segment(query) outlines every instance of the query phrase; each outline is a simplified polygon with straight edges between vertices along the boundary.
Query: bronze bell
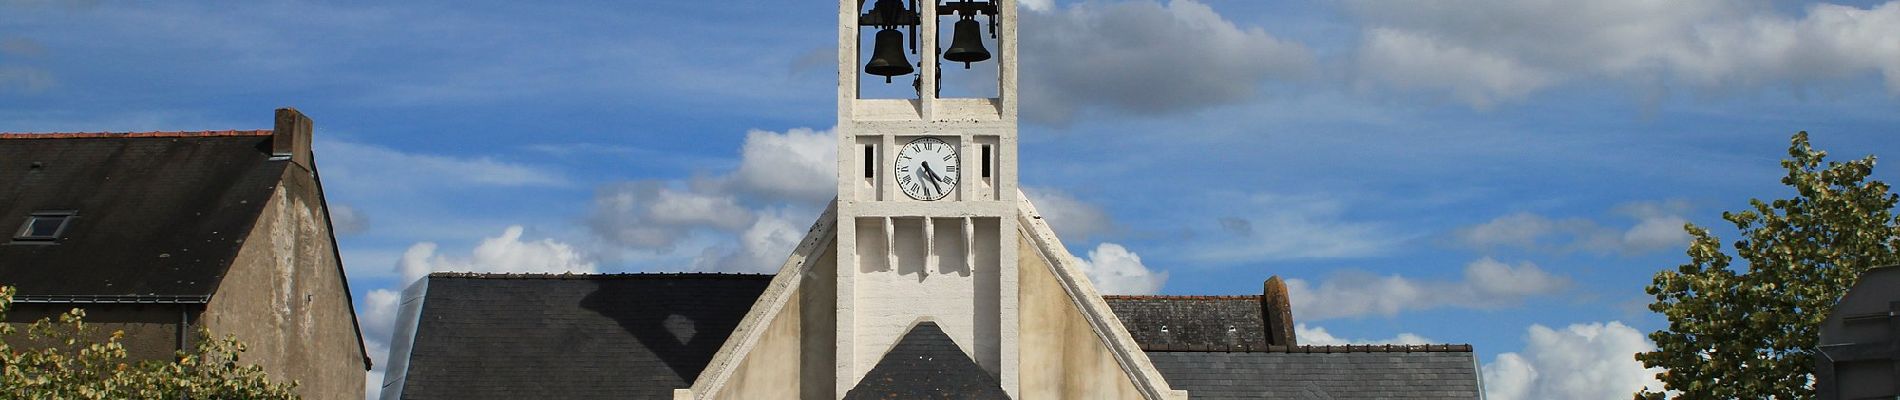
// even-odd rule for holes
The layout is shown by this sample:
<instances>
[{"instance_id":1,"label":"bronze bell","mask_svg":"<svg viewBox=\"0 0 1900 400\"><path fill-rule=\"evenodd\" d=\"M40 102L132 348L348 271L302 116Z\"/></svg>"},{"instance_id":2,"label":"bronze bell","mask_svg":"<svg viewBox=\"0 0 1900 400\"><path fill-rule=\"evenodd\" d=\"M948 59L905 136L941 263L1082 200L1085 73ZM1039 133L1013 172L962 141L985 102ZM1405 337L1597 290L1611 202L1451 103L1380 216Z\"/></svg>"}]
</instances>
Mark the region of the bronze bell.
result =
<instances>
[{"instance_id":1,"label":"bronze bell","mask_svg":"<svg viewBox=\"0 0 1900 400\"><path fill-rule=\"evenodd\" d=\"M967 70L971 63L984 61L990 59L991 55L984 47L981 36L982 32L981 24L973 19L962 19L954 24L953 40L949 49L945 51L943 58L951 61L964 63Z\"/></svg>"},{"instance_id":2,"label":"bronze bell","mask_svg":"<svg viewBox=\"0 0 1900 400\"><path fill-rule=\"evenodd\" d=\"M876 34L872 59L866 64L864 69L866 73L886 77L886 83L892 82L890 77L910 74L915 70L904 54L903 36L897 29L886 28L881 30Z\"/></svg>"}]
</instances>

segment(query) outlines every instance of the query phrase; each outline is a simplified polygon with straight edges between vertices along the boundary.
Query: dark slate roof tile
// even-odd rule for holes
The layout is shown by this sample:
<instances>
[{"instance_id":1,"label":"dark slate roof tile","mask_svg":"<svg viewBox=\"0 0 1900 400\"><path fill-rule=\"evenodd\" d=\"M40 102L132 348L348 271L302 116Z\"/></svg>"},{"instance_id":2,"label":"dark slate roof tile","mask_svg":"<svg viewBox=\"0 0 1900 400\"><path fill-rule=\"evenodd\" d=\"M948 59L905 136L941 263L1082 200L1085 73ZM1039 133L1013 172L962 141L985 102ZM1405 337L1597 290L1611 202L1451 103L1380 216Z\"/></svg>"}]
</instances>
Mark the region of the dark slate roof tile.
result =
<instances>
[{"instance_id":1,"label":"dark slate roof tile","mask_svg":"<svg viewBox=\"0 0 1900 400\"><path fill-rule=\"evenodd\" d=\"M703 274L621 274L617 275L471 274L438 273L430 276L403 389L404 399L497 399L554 398L671 399L673 389L689 387L769 283L771 275Z\"/></svg>"},{"instance_id":2,"label":"dark slate roof tile","mask_svg":"<svg viewBox=\"0 0 1900 400\"><path fill-rule=\"evenodd\" d=\"M926 321L912 328L859 382L858 386L847 392L845 400L920 399L1008 399L999 382L968 357L952 339L944 333L936 323Z\"/></svg>"},{"instance_id":3,"label":"dark slate roof tile","mask_svg":"<svg viewBox=\"0 0 1900 400\"><path fill-rule=\"evenodd\" d=\"M1240 351L1265 349L1269 343L1259 296L1104 296L1110 308L1144 350L1191 349L1202 351Z\"/></svg>"},{"instance_id":4,"label":"dark slate roof tile","mask_svg":"<svg viewBox=\"0 0 1900 400\"><path fill-rule=\"evenodd\" d=\"M225 131L221 132L154 132L127 134L0 134L0 234L0 283L16 286L22 298L75 296L201 298L212 294L290 162L270 159L270 131ZM77 210L77 215L56 244L8 243L30 213L52 210Z\"/></svg>"},{"instance_id":5,"label":"dark slate roof tile","mask_svg":"<svg viewBox=\"0 0 1900 400\"><path fill-rule=\"evenodd\" d=\"M1402 353L1380 352L1324 353L1274 352L1152 352L1147 353L1157 369L1174 389L1188 390L1191 398L1198 399L1475 399L1479 397L1478 378L1474 355L1468 351L1447 351Z\"/></svg>"}]
</instances>

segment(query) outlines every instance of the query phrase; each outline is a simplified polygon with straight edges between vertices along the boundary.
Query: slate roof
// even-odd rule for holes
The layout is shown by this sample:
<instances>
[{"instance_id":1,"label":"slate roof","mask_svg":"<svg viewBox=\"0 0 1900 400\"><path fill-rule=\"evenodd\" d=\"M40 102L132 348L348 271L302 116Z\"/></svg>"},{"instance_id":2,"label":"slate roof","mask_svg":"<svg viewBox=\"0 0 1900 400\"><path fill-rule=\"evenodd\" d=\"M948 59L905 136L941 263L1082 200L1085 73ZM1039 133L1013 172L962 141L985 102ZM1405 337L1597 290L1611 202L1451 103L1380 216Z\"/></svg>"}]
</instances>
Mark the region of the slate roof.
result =
<instances>
[{"instance_id":1,"label":"slate roof","mask_svg":"<svg viewBox=\"0 0 1900 400\"><path fill-rule=\"evenodd\" d=\"M430 276L403 390L404 399L481 398L608 398L669 399L672 389L689 387L768 283L771 275L686 274L536 275L438 273ZM1480 393L1476 360L1469 345L1394 346L1306 346L1266 345L1260 296L1106 296L1107 301L1173 388L1188 390L1194 399L1254 398L1319 399L1474 399ZM924 322L907 333L846 397L851 399L1006 398L998 383L965 355L934 323Z\"/></svg>"},{"instance_id":2,"label":"slate roof","mask_svg":"<svg viewBox=\"0 0 1900 400\"><path fill-rule=\"evenodd\" d=\"M1103 296L1105 300L1173 389L1188 390L1193 399L1475 399L1479 391L1477 363L1469 345L1391 346L1381 345L1321 346L1271 344L1261 296Z\"/></svg>"},{"instance_id":3,"label":"slate roof","mask_svg":"<svg viewBox=\"0 0 1900 400\"><path fill-rule=\"evenodd\" d=\"M1147 352L1150 360L1174 389L1188 390L1193 399L1475 399L1480 397L1476 361L1468 346L1461 351L1438 351L1280 352Z\"/></svg>"},{"instance_id":4,"label":"slate roof","mask_svg":"<svg viewBox=\"0 0 1900 400\"><path fill-rule=\"evenodd\" d=\"M271 131L221 131L217 132L183 132L40 134L0 134L0 234L0 283L16 286L21 298L83 298L98 301L147 300L201 302L213 293L290 161L270 159ZM13 236L31 212L69 209L78 212L57 244L14 242Z\"/></svg>"},{"instance_id":5,"label":"slate roof","mask_svg":"<svg viewBox=\"0 0 1900 400\"><path fill-rule=\"evenodd\" d=\"M845 400L922 399L1009 399L997 379L991 376L965 354L951 338L945 334L935 322L926 321L914 327L869 371L856 387L847 392Z\"/></svg>"},{"instance_id":6,"label":"slate roof","mask_svg":"<svg viewBox=\"0 0 1900 400\"><path fill-rule=\"evenodd\" d=\"M1264 350L1269 344L1261 304L1261 296L1104 296L1105 301L1144 351L1165 350L1231 351Z\"/></svg>"},{"instance_id":7,"label":"slate roof","mask_svg":"<svg viewBox=\"0 0 1900 400\"><path fill-rule=\"evenodd\" d=\"M769 283L771 275L711 274L595 274L582 275L436 273L429 276L402 392L403 399L607 399L672 399L672 389L689 387Z\"/></svg>"}]
</instances>

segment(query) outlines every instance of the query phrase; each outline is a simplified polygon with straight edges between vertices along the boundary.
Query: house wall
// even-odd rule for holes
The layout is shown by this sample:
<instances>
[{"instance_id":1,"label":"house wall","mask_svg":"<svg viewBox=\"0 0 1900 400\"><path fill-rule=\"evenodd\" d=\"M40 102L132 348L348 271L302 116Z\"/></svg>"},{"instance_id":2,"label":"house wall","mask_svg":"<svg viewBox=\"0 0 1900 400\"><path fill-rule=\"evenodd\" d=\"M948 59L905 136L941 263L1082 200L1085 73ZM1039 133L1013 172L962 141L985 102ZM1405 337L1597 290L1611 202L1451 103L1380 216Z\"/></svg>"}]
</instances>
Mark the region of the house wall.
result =
<instances>
[{"instance_id":1,"label":"house wall","mask_svg":"<svg viewBox=\"0 0 1900 400\"><path fill-rule=\"evenodd\" d=\"M1018 253L1020 304L1020 399L1139 399L1143 397L1129 376L1115 360L1114 356L1093 330L1055 276L1048 260L1024 235Z\"/></svg>"},{"instance_id":2,"label":"house wall","mask_svg":"<svg viewBox=\"0 0 1900 400\"><path fill-rule=\"evenodd\" d=\"M200 306L172 304L64 304L16 303L6 316L6 324L15 327L17 333L6 337L7 343L26 348L37 348L55 344L50 341L28 341L25 330L32 322L51 317L56 323L58 316L74 308L82 308L86 313L84 320L91 330L90 338L95 342L101 342L115 331L122 331L126 334L121 341L132 361L148 360L171 361L179 348L178 335L182 311L191 314L194 319ZM185 333L191 334L189 327Z\"/></svg>"},{"instance_id":3,"label":"house wall","mask_svg":"<svg viewBox=\"0 0 1900 400\"><path fill-rule=\"evenodd\" d=\"M347 292L316 182L309 171L294 165L287 170L230 269L204 313L203 322L217 335L236 335L249 349L242 360L263 367L273 379L300 381L299 393L309 399L360 399L364 392L366 367Z\"/></svg>"}]
</instances>

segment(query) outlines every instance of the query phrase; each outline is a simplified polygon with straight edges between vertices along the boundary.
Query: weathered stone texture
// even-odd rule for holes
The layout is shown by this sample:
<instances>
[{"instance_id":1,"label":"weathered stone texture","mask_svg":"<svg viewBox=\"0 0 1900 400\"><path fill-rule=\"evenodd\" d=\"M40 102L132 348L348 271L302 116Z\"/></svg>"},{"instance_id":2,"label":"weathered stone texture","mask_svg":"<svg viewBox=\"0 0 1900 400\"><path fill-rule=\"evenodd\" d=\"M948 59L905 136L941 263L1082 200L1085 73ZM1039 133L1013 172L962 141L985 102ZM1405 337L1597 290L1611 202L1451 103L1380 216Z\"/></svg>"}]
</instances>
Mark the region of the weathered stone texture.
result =
<instances>
[{"instance_id":1,"label":"weathered stone texture","mask_svg":"<svg viewBox=\"0 0 1900 400\"><path fill-rule=\"evenodd\" d=\"M278 186L204 313L203 321L216 335L234 334L249 347L244 360L261 366L275 379L300 381L300 393L310 399L356 399L364 393L366 367L347 291L329 227L322 210L320 194L311 172L300 167L287 168Z\"/></svg>"}]
</instances>

